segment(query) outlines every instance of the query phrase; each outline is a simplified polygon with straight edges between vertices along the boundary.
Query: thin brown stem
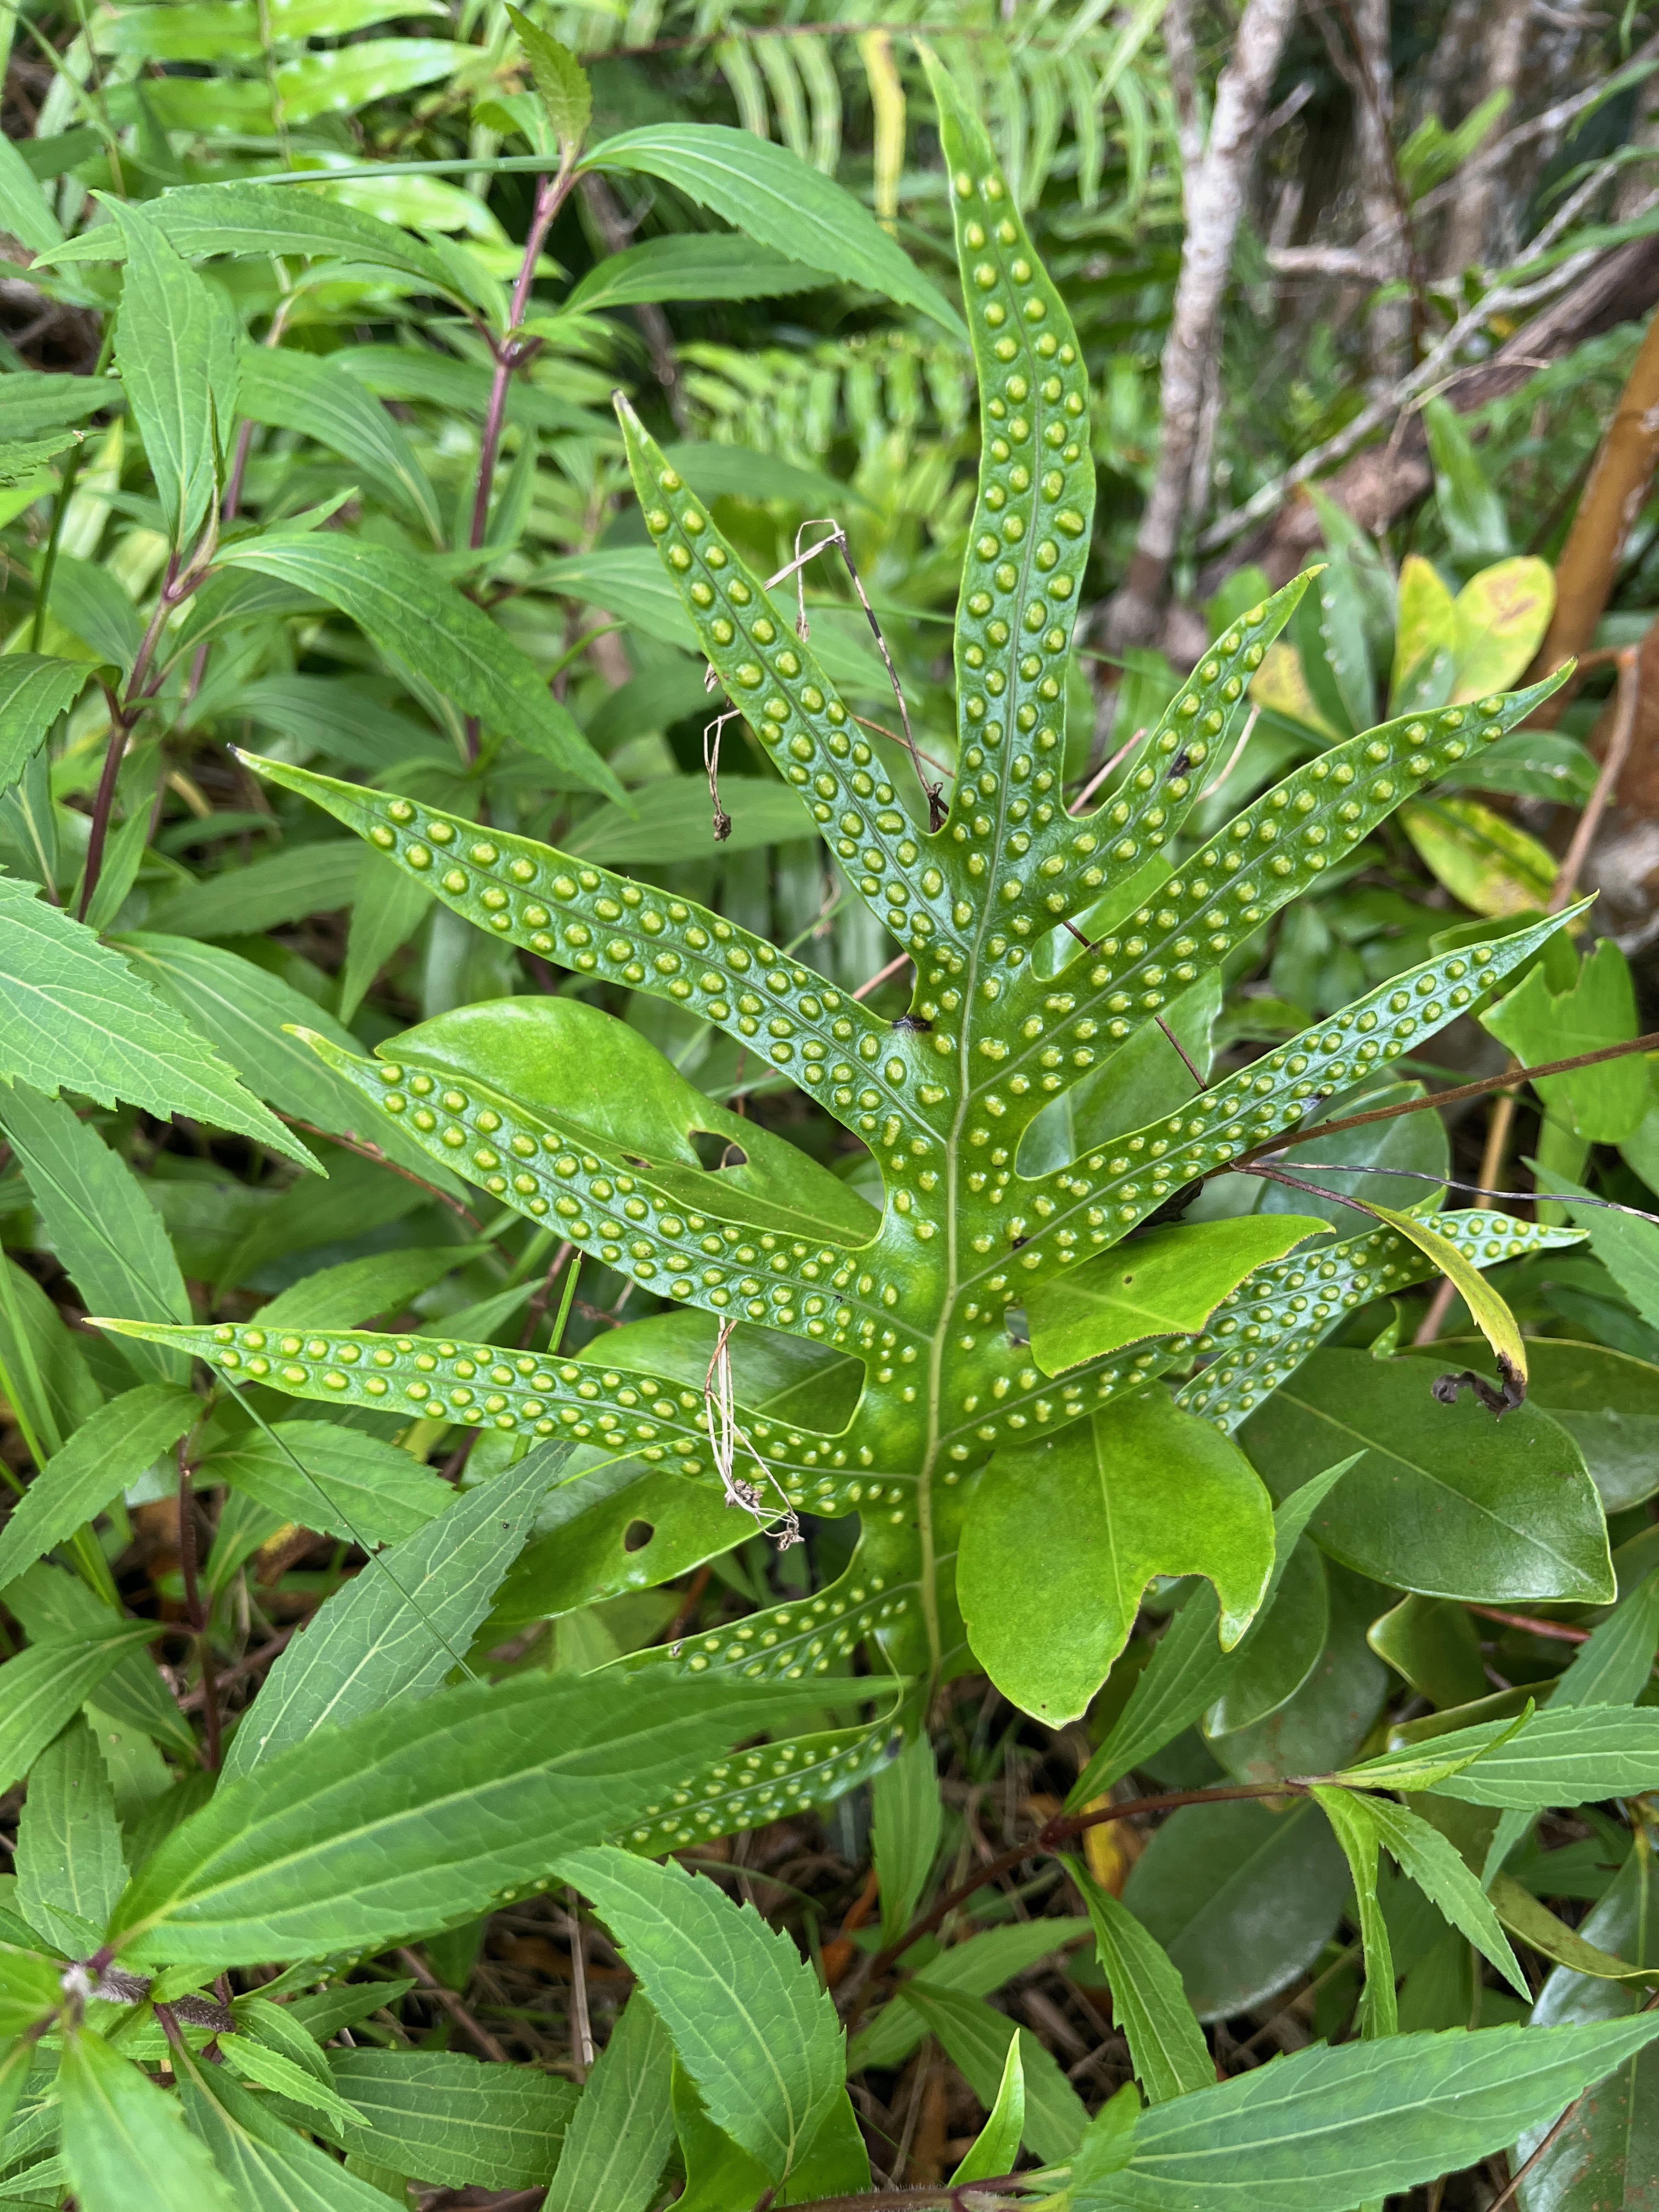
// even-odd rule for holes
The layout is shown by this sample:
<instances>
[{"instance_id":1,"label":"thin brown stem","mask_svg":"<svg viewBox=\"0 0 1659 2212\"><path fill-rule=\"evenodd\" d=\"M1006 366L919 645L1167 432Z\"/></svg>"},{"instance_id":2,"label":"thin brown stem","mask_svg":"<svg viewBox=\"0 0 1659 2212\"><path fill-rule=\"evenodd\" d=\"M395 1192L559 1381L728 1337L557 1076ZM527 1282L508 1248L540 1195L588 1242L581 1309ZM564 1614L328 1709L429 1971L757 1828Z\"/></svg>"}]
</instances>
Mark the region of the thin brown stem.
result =
<instances>
[{"instance_id":1,"label":"thin brown stem","mask_svg":"<svg viewBox=\"0 0 1659 2212\"><path fill-rule=\"evenodd\" d=\"M1488 2212L1501 2212L1515 2197L1516 2191L1556 2142L1577 2115L1584 2099L1582 2093L1566 2108L1488 2208Z\"/></svg>"},{"instance_id":2,"label":"thin brown stem","mask_svg":"<svg viewBox=\"0 0 1659 2212\"><path fill-rule=\"evenodd\" d=\"M580 1917L580 1909L574 1888L568 1887L566 1894L569 1928L568 1942L572 1972L571 2002L572 2060L578 2085L585 2084L593 2065L595 2054L588 2001L585 1932Z\"/></svg>"},{"instance_id":3,"label":"thin brown stem","mask_svg":"<svg viewBox=\"0 0 1659 2212\"><path fill-rule=\"evenodd\" d=\"M1031 2177L1011 2174L957 2185L930 2184L815 2199L801 2205L799 2212L920 2212L920 2208L939 2207L945 2212L974 2212L993 2192L1048 2191L1048 2185L1037 2185Z\"/></svg>"},{"instance_id":4,"label":"thin brown stem","mask_svg":"<svg viewBox=\"0 0 1659 2212\"><path fill-rule=\"evenodd\" d=\"M218 1771L221 1755L221 1717L210 1636L210 1609L204 1601L199 1583L195 1505L189 1453L195 1430L179 1444L177 1502L179 1559L187 1612L196 1639L202 1680L201 1691L206 1738L202 1763L210 1771Z\"/></svg>"},{"instance_id":5,"label":"thin brown stem","mask_svg":"<svg viewBox=\"0 0 1659 2212\"><path fill-rule=\"evenodd\" d=\"M1549 1640L1580 1644L1589 1641L1591 1632L1571 1625L1546 1620L1480 1603L1465 1602L1467 1611L1504 1626L1510 1626Z\"/></svg>"},{"instance_id":6,"label":"thin brown stem","mask_svg":"<svg viewBox=\"0 0 1659 2212\"><path fill-rule=\"evenodd\" d=\"M277 1632L262 1646L217 1675L216 1686L221 1692L235 1682L262 1673L272 1664L297 1632L295 1627L286 1627ZM203 1691L197 1689L178 1700L180 1711L188 1713L202 1709L206 1701Z\"/></svg>"},{"instance_id":7,"label":"thin brown stem","mask_svg":"<svg viewBox=\"0 0 1659 2212\"><path fill-rule=\"evenodd\" d=\"M1559 912L1571 901L1580 874L1629 753L1640 696L1638 648L1626 646L1615 655L1618 672L1615 719L1593 793L1579 818L1547 906L1547 912Z\"/></svg>"},{"instance_id":8,"label":"thin brown stem","mask_svg":"<svg viewBox=\"0 0 1659 2212\"><path fill-rule=\"evenodd\" d=\"M407 1971L413 1975L427 1994L437 2001L488 2058L498 2063L510 2063L507 2052L495 2036L477 2021L460 1996L443 1984L414 1949L405 1947L398 1949L396 1954Z\"/></svg>"},{"instance_id":9,"label":"thin brown stem","mask_svg":"<svg viewBox=\"0 0 1659 2212\"><path fill-rule=\"evenodd\" d=\"M1093 1827L1114 1821L1198 1803L1257 1799L1304 1793L1307 1784L1299 1779L1280 1779L1270 1783L1168 1792L1111 1804L1074 1814L1058 1814L1046 1821L1033 1838L992 1858L914 1921L894 1942L884 1948L872 1961L866 1985L875 1981L920 1939L939 1927L947 1917L981 1887L1011 1872L1032 1856L1053 1855L1061 1845Z\"/></svg>"},{"instance_id":10,"label":"thin brown stem","mask_svg":"<svg viewBox=\"0 0 1659 2212\"><path fill-rule=\"evenodd\" d=\"M507 334L495 344L494 373L486 410L468 544L475 551L483 545L487 528L495 469L512 375L539 350L540 341L516 336L527 308L537 263L549 230L569 191L574 174L574 163L567 159L555 176L538 178L536 198L520 271L512 294Z\"/></svg>"},{"instance_id":11,"label":"thin brown stem","mask_svg":"<svg viewBox=\"0 0 1659 2212\"><path fill-rule=\"evenodd\" d=\"M318 1137L380 1165L422 1188L461 1219L477 1235L483 1235L483 1224L465 1204L414 1171L394 1161L379 1146L349 1134L329 1131L300 1117L279 1111L277 1116L289 1127Z\"/></svg>"},{"instance_id":12,"label":"thin brown stem","mask_svg":"<svg viewBox=\"0 0 1659 2212\"><path fill-rule=\"evenodd\" d=\"M1557 1061L1515 1069L1396 1105L1285 1131L1261 1140L1230 1162L1225 1171L1233 1172L1273 1151L1408 1114L1433 1109L1500 1091L1510 1090L1522 1083L1626 1057L1636 1053L1659 1051L1659 1031L1620 1044Z\"/></svg>"}]
</instances>

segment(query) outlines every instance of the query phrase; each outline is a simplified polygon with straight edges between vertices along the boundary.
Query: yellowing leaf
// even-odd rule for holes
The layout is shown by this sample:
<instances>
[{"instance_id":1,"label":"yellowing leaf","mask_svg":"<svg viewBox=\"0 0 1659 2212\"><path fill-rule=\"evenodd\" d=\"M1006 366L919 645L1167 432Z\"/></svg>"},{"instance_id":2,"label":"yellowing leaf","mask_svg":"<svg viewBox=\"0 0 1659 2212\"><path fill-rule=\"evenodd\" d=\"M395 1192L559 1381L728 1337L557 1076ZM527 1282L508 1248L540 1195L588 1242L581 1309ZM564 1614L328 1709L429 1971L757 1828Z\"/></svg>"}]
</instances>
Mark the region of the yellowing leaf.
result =
<instances>
[{"instance_id":1,"label":"yellowing leaf","mask_svg":"<svg viewBox=\"0 0 1659 2212\"><path fill-rule=\"evenodd\" d=\"M1459 798L1413 801L1401 809L1398 819L1421 860L1440 883L1472 912L1493 918L1544 907L1554 884L1559 864L1544 846L1504 817L1475 801Z\"/></svg>"},{"instance_id":2,"label":"yellowing leaf","mask_svg":"<svg viewBox=\"0 0 1659 2212\"><path fill-rule=\"evenodd\" d=\"M1534 556L1516 556L1478 572L1463 588L1455 603L1456 665L1452 696L1453 703L1474 701L1503 690L1517 680L1531 661L1544 635L1555 605L1554 576L1547 563Z\"/></svg>"},{"instance_id":3,"label":"yellowing leaf","mask_svg":"<svg viewBox=\"0 0 1659 2212\"><path fill-rule=\"evenodd\" d=\"M1501 1296L1451 1241L1420 1218L1372 1203L1364 1201L1365 1209L1418 1245L1455 1287L1492 1349L1505 1382L1517 1384L1523 1397L1528 1375L1525 1344L1513 1315Z\"/></svg>"},{"instance_id":4,"label":"yellowing leaf","mask_svg":"<svg viewBox=\"0 0 1659 2212\"><path fill-rule=\"evenodd\" d=\"M1427 655L1439 648L1454 649L1459 635L1455 601L1433 564L1419 554L1409 554L1401 563L1398 588L1398 607L1390 694L1398 694L1405 682Z\"/></svg>"},{"instance_id":5,"label":"yellowing leaf","mask_svg":"<svg viewBox=\"0 0 1659 2212\"><path fill-rule=\"evenodd\" d=\"M1249 695L1253 703L1335 740L1344 735L1322 714L1312 696L1296 647L1281 640L1270 647L1250 684Z\"/></svg>"}]
</instances>

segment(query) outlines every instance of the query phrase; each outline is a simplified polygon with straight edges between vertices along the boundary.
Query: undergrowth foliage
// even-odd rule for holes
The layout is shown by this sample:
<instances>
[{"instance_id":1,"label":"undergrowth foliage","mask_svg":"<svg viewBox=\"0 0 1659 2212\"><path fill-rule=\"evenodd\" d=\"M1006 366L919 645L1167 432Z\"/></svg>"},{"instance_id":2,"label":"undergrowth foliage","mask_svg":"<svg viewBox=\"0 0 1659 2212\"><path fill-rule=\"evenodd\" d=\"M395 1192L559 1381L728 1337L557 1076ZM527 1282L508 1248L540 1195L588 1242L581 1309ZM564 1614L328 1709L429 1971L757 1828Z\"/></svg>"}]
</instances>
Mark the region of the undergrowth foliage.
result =
<instances>
[{"instance_id":1,"label":"undergrowth foliage","mask_svg":"<svg viewBox=\"0 0 1659 2212\"><path fill-rule=\"evenodd\" d=\"M354 459L441 543L444 514L394 419L316 368L275 396L192 263L212 256L372 257L501 319L493 339L500 432L516 318L460 255L283 186L194 182L41 250L61 265L125 264L113 356L153 472L167 547L148 626L67 555L108 686L108 762L78 912L8 890L9 1002L49 1017L3 1054L0 1109L31 1200L122 1376L106 1401L30 1277L1 1267L3 1377L37 1470L0 1534L6 1602L27 1639L0 1670L4 1779L27 1781L15 1873L0 1904L0 2199L117 2206L374 2208L410 2184L538 2190L551 2209L853 2203L872 2185L848 2078L903 2064L925 2034L951 2055L987 2116L954 2181L1079 2212L1352 2211L1540 2135L1590 2085L1637 2082L1650 1980L1646 1813L1634 1814L1612 1915L1581 1934L1513 1871L1535 1819L1659 1783L1659 1715L1640 1703L1659 1644L1659 1569L1610 1553L1605 1509L1571 1434L1527 1401L1528 1352L1486 1271L1576 1243L1582 1232L1487 1211L1389 1206L1303 1158L1346 1103L1397 1096L1377 1080L1563 955L1583 908L1449 928L1425 955L1231 1073L1208 1074L1210 1021L1255 935L1338 868L1413 794L1469 775L1553 684L1422 708L1339 739L1201 831L1194 817L1230 771L1306 575L1224 622L1190 677L1093 795L1068 797L1067 668L1091 538L1089 378L988 140L950 79L933 72L982 439L955 635L948 793L868 720L855 667L714 512L619 395L620 423L651 557L698 659L914 975L895 1015L696 896L506 827L497 749L538 775L631 803L540 672L450 580L386 538L331 527L339 501L239 522L238 416L301 428L327 396ZM637 1024L570 992L460 996L412 1028L360 1032L237 977L162 926L107 942L144 852L148 800L111 805L157 685L205 683L231 614L332 611L397 658L418 696L447 703L465 771L427 760L400 789L243 749L264 783L313 804L362 842L321 847L305 913L346 878L344 851L406 932L427 904L590 987L652 999L784 1080L873 1157L878 1203L760 1121L716 1104ZM563 1247L659 1301L659 1312L570 1353L501 1340L518 1304L447 1308L421 1329L354 1324L407 1310L452 1256L371 1253L284 1286L251 1320L192 1317L184 1275L134 1182L59 1093L179 1109L305 1165L392 1171L480 1242L527 1225L538 1265ZM1031 1950L1031 1923L933 1936L980 1884L945 1894L930 1723L959 1677L1054 1729L1091 1716L1074 1786L1016 1854L1066 1863L1089 1920L1034 1923L1052 1949L1091 1936L1135 2076L1091 2114L1048 2050L986 2000ZM1243 1856L1287 1839L1288 1888L1330 1893L1313 1963L1351 1892L1352 2036L1220 2082L1201 2028L1286 1985L1267 1973L1216 1990L1199 1948L1097 1846L1127 1810L1227 1802ZM634 1994L572 2079L503 2062L458 1996L446 1999L489 2063L398 2037L371 2042L389 1954L428 1984L490 1913L556 1889L588 1900ZM788 1935L667 1854L845 1803L870 1783L880 1936L805 1960ZM697 1626L694 1606L610 1662L542 1667L535 1638L603 1599L723 1561L762 1529L789 1547L837 1522L843 1565L737 1620ZM238 1711L215 1676L214 1613L259 1546L299 1527L357 1547L363 1564L273 1656ZM125 1618L94 1523L160 1455L176 1455L180 1593L200 1674L182 1709L143 1648L156 1624ZM1320 1348L1378 1297L1446 1275L1486 1334L1503 1387L1430 1391L1439 1368L1370 1347ZM1451 1600L1589 1608L1541 1711L1525 1685L1488 1698ZM1376 1738L1358 1727L1275 1723L1349 1629L1356 1668L1382 1652L1439 1710ZM1534 1993L1510 1940L1614 2001L1574 2008L1553 1978L1534 2019L1397 1996L1395 1946L1489 1966L1522 2008ZM38 636L9 692L15 830L51 820L46 728L75 702ZM184 975L286 1054L278 1121L181 1015ZM872 286L956 329L954 308L852 203L818 181L813 221L842 226ZM649 132L600 149L740 216L714 134ZM515 18L546 107L540 153L567 188L586 125L574 60ZM227 1486L210 1557L195 1557L193 1486ZM446 1487L426 1456L453 1431L478 1440ZM70 1015L107 993L101 1060ZM1142 1610L1179 1608L1121 1668ZM1146 1808L1114 1791L1135 1771L1167 1789Z\"/></svg>"}]
</instances>

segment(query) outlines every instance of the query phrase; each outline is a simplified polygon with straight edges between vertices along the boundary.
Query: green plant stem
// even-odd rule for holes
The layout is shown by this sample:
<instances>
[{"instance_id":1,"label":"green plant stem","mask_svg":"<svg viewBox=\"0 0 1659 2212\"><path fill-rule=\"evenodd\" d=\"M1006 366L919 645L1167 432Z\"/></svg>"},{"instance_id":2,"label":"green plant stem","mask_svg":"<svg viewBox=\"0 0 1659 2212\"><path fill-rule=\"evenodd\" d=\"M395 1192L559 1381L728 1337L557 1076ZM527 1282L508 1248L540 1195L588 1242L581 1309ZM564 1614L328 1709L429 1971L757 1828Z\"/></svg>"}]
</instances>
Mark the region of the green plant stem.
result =
<instances>
[{"instance_id":1,"label":"green plant stem","mask_svg":"<svg viewBox=\"0 0 1659 2212\"><path fill-rule=\"evenodd\" d=\"M51 527L42 561L30 633L30 650L41 652L51 593L67 510L75 491L87 449L84 439L69 456L54 504ZM111 322L106 327L92 374L101 376L112 350L113 325Z\"/></svg>"}]
</instances>

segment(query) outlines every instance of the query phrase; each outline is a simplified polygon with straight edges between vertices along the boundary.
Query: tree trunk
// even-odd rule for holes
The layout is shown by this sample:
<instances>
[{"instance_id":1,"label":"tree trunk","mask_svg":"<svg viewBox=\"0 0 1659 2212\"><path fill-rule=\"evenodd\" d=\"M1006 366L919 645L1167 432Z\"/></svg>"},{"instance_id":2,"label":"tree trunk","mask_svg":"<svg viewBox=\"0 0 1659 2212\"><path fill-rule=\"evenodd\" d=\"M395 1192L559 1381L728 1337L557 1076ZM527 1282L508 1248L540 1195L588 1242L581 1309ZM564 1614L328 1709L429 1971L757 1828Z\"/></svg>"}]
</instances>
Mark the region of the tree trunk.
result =
<instances>
[{"instance_id":1,"label":"tree trunk","mask_svg":"<svg viewBox=\"0 0 1659 2212\"><path fill-rule=\"evenodd\" d=\"M1355 122L1364 232L1367 240L1382 247L1389 283L1397 283L1409 276L1410 244L1392 142L1394 105L1389 0L1352 0L1351 20L1359 45L1352 81L1356 99ZM1411 366L1412 302L1403 295L1372 304L1366 329L1370 379L1378 389L1391 386Z\"/></svg>"},{"instance_id":2,"label":"tree trunk","mask_svg":"<svg viewBox=\"0 0 1659 2212\"><path fill-rule=\"evenodd\" d=\"M1630 532L1645 502L1659 458L1659 315L1654 316L1603 437L1556 568L1556 606L1534 671L1539 676L1588 650L1613 586ZM1553 700L1533 720L1553 722Z\"/></svg>"},{"instance_id":3,"label":"tree trunk","mask_svg":"<svg viewBox=\"0 0 1659 2212\"><path fill-rule=\"evenodd\" d=\"M1248 0L1231 59L1219 78L1208 145L1187 185L1187 228L1171 324L1162 359L1162 443L1159 464L1126 581L1109 607L1106 634L1111 647L1148 642L1156 634L1169 575L1188 507L1203 407L1206 364L1218 340L1219 319L1251 162L1296 0Z\"/></svg>"},{"instance_id":4,"label":"tree trunk","mask_svg":"<svg viewBox=\"0 0 1659 2212\"><path fill-rule=\"evenodd\" d=\"M1474 174L1454 198L1441 260L1443 281L1455 283L1468 266L1484 264L1492 217L1502 180L1503 168L1495 165ZM1530 0L1504 0L1487 25L1485 44L1486 69L1482 100L1501 91L1509 94L1510 106L1493 129L1499 130L1510 120L1525 57Z\"/></svg>"}]
</instances>

